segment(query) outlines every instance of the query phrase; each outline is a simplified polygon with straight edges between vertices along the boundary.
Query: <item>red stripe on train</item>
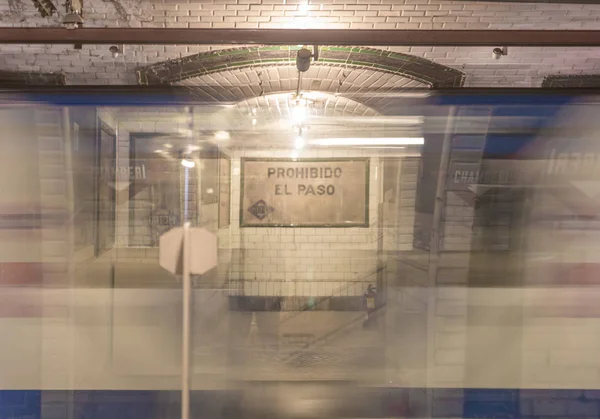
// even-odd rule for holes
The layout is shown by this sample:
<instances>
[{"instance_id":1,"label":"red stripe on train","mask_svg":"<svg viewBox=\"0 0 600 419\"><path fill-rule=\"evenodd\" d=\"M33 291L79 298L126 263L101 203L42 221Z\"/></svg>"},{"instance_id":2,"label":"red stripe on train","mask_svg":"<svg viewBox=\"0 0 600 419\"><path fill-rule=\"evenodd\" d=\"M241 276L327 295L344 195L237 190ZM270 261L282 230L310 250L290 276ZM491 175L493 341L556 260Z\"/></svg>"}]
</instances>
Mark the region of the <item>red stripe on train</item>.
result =
<instances>
[{"instance_id":1,"label":"red stripe on train","mask_svg":"<svg viewBox=\"0 0 600 419\"><path fill-rule=\"evenodd\" d=\"M17 286L42 285L43 279L43 264L34 262L0 262L0 286Z\"/></svg>"},{"instance_id":2,"label":"red stripe on train","mask_svg":"<svg viewBox=\"0 0 600 419\"><path fill-rule=\"evenodd\" d=\"M43 284L43 264L32 262L0 262L0 318L16 318L41 317L43 312L43 302L40 288Z\"/></svg>"}]
</instances>

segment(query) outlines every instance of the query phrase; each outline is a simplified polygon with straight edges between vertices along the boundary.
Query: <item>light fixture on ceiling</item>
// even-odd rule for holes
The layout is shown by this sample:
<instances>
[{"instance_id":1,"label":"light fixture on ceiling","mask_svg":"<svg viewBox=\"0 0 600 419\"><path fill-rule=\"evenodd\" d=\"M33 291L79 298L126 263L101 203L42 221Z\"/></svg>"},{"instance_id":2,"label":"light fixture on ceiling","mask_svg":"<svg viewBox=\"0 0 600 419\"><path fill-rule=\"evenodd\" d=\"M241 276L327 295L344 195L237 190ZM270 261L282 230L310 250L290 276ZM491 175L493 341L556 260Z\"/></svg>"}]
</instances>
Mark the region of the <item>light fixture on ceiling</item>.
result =
<instances>
[{"instance_id":1,"label":"light fixture on ceiling","mask_svg":"<svg viewBox=\"0 0 600 419\"><path fill-rule=\"evenodd\" d=\"M109 50L111 53L113 59L115 59L120 55L124 53L124 47L123 45L119 47L119 46L114 45L110 47Z\"/></svg>"},{"instance_id":2,"label":"light fixture on ceiling","mask_svg":"<svg viewBox=\"0 0 600 419\"><path fill-rule=\"evenodd\" d=\"M298 50L296 60L296 65L298 72L298 77L296 91L296 97L300 97L300 92L302 81L302 73L303 73L309 70L311 63L311 58L317 61L319 57L319 48L316 44L313 47L313 52L312 52L304 47Z\"/></svg>"},{"instance_id":3,"label":"light fixture on ceiling","mask_svg":"<svg viewBox=\"0 0 600 419\"><path fill-rule=\"evenodd\" d=\"M64 17L62 22L65 28L72 30L76 29L82 26L84 21L82 16L83 6L83 0L68 0L65 4L66 9L66 13Z\"/></svg>"},{"instance_id":4,"label":"light fixture on ceiling","mask_svg":"<svg viewBox=\"0 0 600 419\"><path fill-rule=\"evenodd\" d=\"M66 29L72 30L76 29L82 25L83 23L83 19L79 14L73 13L69 13L67 14L66 14L63 20L63 25L64 25Z\"/></svg>"},{"instance_id":5,"label":"light fixture on ceiling","mask_svg":"<svg viewBox=\"0 0 600 419\"><path fill-rule=\"evenodd\" d=\"M300 149L304 148L305 142L304 138L300 135L298 135L295 139L294 143L294 147L297 149Z\"/></svg>"},{"instance_id":6,"label":"light fixture on ceiling","mask_svg":"<svg viewBox=\"0 0 600 419\"><path fill-rule=\"evenodd\" d=\"M319 57L319 47L314 44L312 53L309 49L303 47L298 50L296 60L296 66L298 71L302 73L308 71L310 67L311 63L311 58L317 61Z\"/></svg>"},{"instance_id":7,"label":"light fixture on ceiling","mask_svg":"<svg viewBox=\"0 0 600 419\"><path fill-rule=\"evenodd\" d=\"M367 149L392 149L396 150L400 149L404 149L407 147L403 146L359 146L356 148Z\"/></svg>"},{"instance_id":8,"label":"light fixture on ceiling","mask_svg":"<svg viewBox=\"0 0 600 419\"><path fill-rule=\"evenodd\" d=\"M181 161L182 166L183 166L186 168L194 168L195 166L195 162L192 160L185 158L184 157Z\"/></svg>"},{"instance_id":9,"label":"light fixture on ceiling","mask_svg":"<svg viewBox=\"0 0 600 419\"><path fill-rule=\"evenodd\" d=\"M303 101L299 101L291 110L291 120L293 125L301 127L303 123L306 119L307 113L307 109L306 105Z\"/></svg>"},{"instance_id":10,"label":"light fixture on ceiling","mask_svg":"<svg viewBox=\"0 0 600 419\"><path fill-rule=\"evenodd\" d=\"M223 141L228 140L230 139L230 135L229 132L225 131L218 131L214 133L215 139Z\"/></svg>"},{"instance_id":11,"label":"light fixture on ceiling","mask_svg":"<svg viewBox=\"0 0 600 419\"><path fill-rule=\"evenodd\" d=\"M301 48L297 53L296 62L296 66L299 72L305 72L309 70L311 63L311 59L313 55L310 50L305 48Z\"/></svg>"},{"instance_id":12,"label":"light fixture on ceiling","mask_svg":"<svg viewBox=\"0 0 600 419\"><path fill-rule=\"evenodd\" d=\"M308 2L303 2L298 5L298 12L303 15L305 15L307 14L309 10L309 6Z\"/></svg>"},{"instance_id":13,"label":"light fixture on ceiling","mask_svg":"<svg viewBox=\"0 0 600 419\"><path fill-rule=\"evenodd\" d=\"M422 145L424 144L424 138L420 137L404 137L374 138L370 138L330 138L313 140L310 143L314 145L323 146L399 146Z\"/></svg>"},{"instance_id":14,"label":"light fixture on ceiling","mask_svg":"<svg viewBox=\"0 0 600 419\"><path fill-rule=\"evenodd\" d=\"M508 51L507 47L505 46L501 48L494 48L492 52L493 58L497 60L501 58L502 56L506 56Z\"/></svg>"}]
</instances>

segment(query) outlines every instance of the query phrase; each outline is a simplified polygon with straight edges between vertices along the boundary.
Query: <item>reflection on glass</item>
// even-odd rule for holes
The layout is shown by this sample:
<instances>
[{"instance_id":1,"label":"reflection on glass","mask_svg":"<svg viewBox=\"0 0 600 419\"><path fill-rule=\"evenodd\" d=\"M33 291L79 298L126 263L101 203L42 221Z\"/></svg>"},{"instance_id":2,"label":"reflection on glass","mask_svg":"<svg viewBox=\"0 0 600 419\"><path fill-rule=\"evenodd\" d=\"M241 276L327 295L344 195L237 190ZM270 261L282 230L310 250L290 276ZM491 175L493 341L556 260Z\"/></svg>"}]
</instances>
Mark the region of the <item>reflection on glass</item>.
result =
<instances>
[{"instance_id":1,"label":"reflection on glass","mask_svg":"<svg viewBox=\"0 0 600 419\"><path fill-rule=\"evenodd\" d=\"M40 106L33 100L28 107L1 106L3 128L0 207L0 329L7 338L0 351L0 417L126 417L139 418L178 417L181 405L182 277L165 270L163 236L186 221L217 236L217 265L205 274L192 276L191 405L192 417L399 418L412 417L495 418L598 417L600 377L596 359L599 346L597 219L600 210L598 181L598 106L590 98L547 95L506 95L501 92L464 93L417 97L389 96L380 102L336 95L267 95L233 104L170 103L129 106ZM194 262L206 256L206 243L196 243L189 254ZM174 240L174 265L179 266L181 243Z\"/></svg>"}]
</instances>

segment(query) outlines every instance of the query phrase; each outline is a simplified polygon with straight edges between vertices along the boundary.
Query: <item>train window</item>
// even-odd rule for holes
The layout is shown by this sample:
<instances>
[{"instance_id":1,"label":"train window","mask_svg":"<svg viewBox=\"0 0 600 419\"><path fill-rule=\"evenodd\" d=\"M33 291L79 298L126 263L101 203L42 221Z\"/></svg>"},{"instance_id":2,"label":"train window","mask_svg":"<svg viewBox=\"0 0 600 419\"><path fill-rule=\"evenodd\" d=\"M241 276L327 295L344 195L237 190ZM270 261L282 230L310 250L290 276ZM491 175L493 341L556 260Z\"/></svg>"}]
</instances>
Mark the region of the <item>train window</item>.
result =
<instances>
[{"instance_id":1,"label":"train window","mask_svg":"<svg viewBox=\"0 0 600 419\"><path fill-rule=\"evenodd\" d=\"M0 141L0 328L8 337L0 353L0 382L5 388L37 390L0 394L0 418L4 409L37 400L38 412L28 417L74 416L89 417L177 417L180 412L180 391L189 385L193 418L274 417L396 418L401 417L517 417L532 406L543 417L565 417L565 412L597 417L598 361L598 226L600 203L597 170L598 106L571 107L549 95L490 92L437 92L421 95L314 92L268 93L237 101L199 100L200 87L126 92L112 100L108 89L97 96L29 97L25 106L0 107L4 141ZM188 261L211 265L183 276L181 226L189 224L193 231ZM531 401L556 395L553 403ZM560 414L546 414L560 404ZM165 248L165 236L175 245Z\"/></svg>"}]
</instances>

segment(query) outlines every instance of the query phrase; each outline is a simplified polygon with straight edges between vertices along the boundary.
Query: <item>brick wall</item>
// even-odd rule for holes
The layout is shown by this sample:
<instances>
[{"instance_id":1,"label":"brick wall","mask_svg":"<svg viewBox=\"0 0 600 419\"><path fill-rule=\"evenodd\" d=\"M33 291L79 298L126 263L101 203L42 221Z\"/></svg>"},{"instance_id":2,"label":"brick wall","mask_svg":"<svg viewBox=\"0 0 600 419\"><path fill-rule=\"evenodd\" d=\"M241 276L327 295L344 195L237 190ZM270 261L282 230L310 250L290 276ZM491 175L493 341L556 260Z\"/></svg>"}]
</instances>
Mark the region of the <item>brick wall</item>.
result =
<instances>
[{"instance_id":1,"label":"brick wall","mask_svg":"<svg viewBox=\"0 0 600 419\"><path fill-rule=\"evenodd\" d=\"M176 3L165 1L142 5L136 0L123 0L109 3L95 0L86 3L85 17L87 26L202 28L292 28L297 27L343 29L599 29L600 5L454 2L435 0L314 0L307 5L302 1L268 0L193 1ZM509 48L509 55L497 60L492 59L491 48L409 47L394 49L462 70L467 74L466 86L509 86L532 87L539 86L544 76L550 74L567 74L596 73L600 62L600 49L572 48ZM124 55L115 60L111 58L108 46L86 46L80 51L73 50L71 46L49 46L3 45L1 49L0 68L4 70L43 71L62 71L67 74L68 83L109 84L135 84L134 69L139 66L208 50L207 46L127 46ZM4 26L56 26L61 21L57 18L40 18L32 3L24 2L17 7L7 0L2 0L0 7L0 23Z\"/></svg>"}]
</instances>

